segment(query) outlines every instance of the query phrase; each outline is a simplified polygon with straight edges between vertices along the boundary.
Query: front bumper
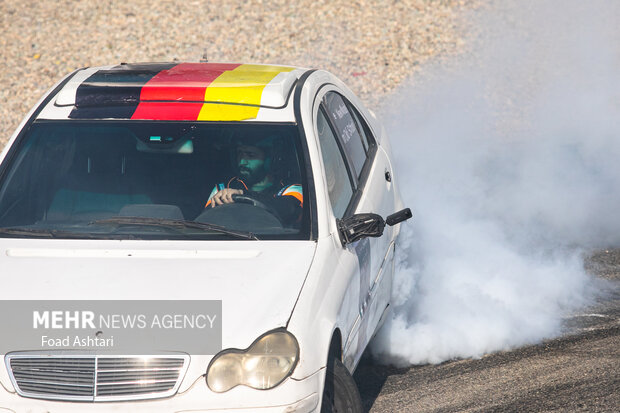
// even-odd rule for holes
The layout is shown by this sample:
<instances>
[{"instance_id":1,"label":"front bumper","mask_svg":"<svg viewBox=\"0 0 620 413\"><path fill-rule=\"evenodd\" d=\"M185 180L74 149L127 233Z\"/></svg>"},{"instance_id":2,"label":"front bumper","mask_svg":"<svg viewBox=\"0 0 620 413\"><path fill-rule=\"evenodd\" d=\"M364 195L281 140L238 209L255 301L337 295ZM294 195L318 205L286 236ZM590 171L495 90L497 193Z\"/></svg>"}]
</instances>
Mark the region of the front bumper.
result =
<instances>
[{"instance_id":1,"label":"front bumper","mask_svg":"<svg viewBox=\"0 0 620 413\"><path fill-rule=\"evenodd\" d=\"M26 398L10 392L0 385L0 413L10 412L47 413L107 412L192 413L206 412L211 413L248 413L252 412L271 413L288 413L293 412L304 413L319 412L321 397L325 375L325 369L321 369L310 376L301 380L289 378L274 389L266 390L258 390L243 386L238 386L227 392L218 394L209 390L203 377L199 378L187 389L170 398L150 400L115 402L75 402L55 401Z\"/></svg>"}]
</instances>

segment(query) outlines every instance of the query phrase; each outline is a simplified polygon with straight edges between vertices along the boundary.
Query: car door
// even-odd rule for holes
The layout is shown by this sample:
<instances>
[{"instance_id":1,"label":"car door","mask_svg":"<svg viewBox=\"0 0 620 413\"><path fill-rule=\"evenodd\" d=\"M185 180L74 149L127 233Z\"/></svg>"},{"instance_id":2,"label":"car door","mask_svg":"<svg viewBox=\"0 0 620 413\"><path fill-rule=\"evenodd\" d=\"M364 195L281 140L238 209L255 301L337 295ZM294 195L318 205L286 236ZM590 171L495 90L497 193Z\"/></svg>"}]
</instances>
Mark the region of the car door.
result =
<instances>
[{"instance_id":1,"label":"car door","mask_svg":"<svg viewBox=\"0 0 620 413\"><path fill-rule=\"evenodd\" d=\"M338 186L329 182L334 179L334 172L326 171L328 183L328 191L335 219L351 216L355 213L374 212L384 217L394 212L394 198L390 179L391 169L386 154L379 147L370 129L357 109L337 89L322 91L317 118L318 126L330 129L318 132L324 163L333 163L339 160ZM359 275L359 295L357 320L345 342L345 351L351 358L348 363L355 365L375 330L388 303L391 289L393 248L391 229L387 227L385 236L378 238L366 238L344 247L346 255L354 256L358 263Z\"/></svg>"}]
</instances>

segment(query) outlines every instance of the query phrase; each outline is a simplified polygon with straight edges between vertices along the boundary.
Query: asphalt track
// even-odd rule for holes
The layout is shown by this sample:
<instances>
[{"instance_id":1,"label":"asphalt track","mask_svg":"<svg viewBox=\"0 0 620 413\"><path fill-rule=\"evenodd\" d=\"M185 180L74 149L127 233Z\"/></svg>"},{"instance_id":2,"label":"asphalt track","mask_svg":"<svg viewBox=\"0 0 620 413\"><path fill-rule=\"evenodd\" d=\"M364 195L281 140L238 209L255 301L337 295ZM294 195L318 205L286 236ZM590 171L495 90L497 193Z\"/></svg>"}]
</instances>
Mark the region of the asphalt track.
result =
<instances>
[{"instance_id":1,"label":"asphalt track","mask_svg":"<svg viewBox=\"0 0 620 413\"><path fill-rule=\"evenodd\" d=\"M596 253L587 265L588 269L599 277L609 281L606 295L595 305L565 319L566 332L563 336L535 345L488 355L479 359L455 360L436 365L413 366L405 369L378 365L366 354L355 375L366 410L373 413L392 412L620 412L620 249Z\"/></svg>"}]
</instances>

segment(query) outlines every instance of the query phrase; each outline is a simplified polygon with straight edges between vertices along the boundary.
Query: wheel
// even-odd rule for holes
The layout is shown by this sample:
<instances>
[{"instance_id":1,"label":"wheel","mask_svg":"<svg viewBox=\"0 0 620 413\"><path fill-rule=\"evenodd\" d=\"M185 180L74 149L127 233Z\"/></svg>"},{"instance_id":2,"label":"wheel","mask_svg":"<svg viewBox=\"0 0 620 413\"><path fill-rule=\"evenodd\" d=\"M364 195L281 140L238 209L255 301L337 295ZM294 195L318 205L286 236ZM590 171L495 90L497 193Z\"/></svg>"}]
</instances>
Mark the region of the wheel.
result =
<instances>
[{"instance_id":1,"label":"wheel","mask_svg":"<svg viewBox=\"0 0 620 413\"><path fill-rule=\"evenodd\" d=\"M356 384L352 377L344 365L338 358L333 357L328 361L321 413L362 413L363 409L360 395Z\"/></svg>"}]
</instances>

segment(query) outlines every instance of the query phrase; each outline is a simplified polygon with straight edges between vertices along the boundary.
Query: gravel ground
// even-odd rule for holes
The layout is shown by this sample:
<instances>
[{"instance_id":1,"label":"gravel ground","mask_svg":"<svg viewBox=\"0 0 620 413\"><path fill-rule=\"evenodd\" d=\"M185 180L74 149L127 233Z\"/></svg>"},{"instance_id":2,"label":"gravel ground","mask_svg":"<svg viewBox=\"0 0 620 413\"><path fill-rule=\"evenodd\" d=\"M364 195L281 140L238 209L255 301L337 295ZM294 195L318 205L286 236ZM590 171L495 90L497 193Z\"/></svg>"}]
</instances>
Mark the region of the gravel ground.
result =
<instances>
[{"instance_id":1,"label":"gravel ground","mask_svg":"<svg viewBox=\"0 0 620 413\"><path fill-rule=\"evenodd\" d=\"M475 6L474 0L418 0L396 1L366 0L278 0L274 1L252 0L167 1L65 0L0 0L1 54L0 66L0 147L4 145L25 114L47 89L64 75L79 67L137 61L198 61L206 49L209 61L277 63L328 69L345 81L371 108L379 106L382 98L432 56L454 54L463 44L458 29L461 12Z\"/></svg>"}]
</instances>

